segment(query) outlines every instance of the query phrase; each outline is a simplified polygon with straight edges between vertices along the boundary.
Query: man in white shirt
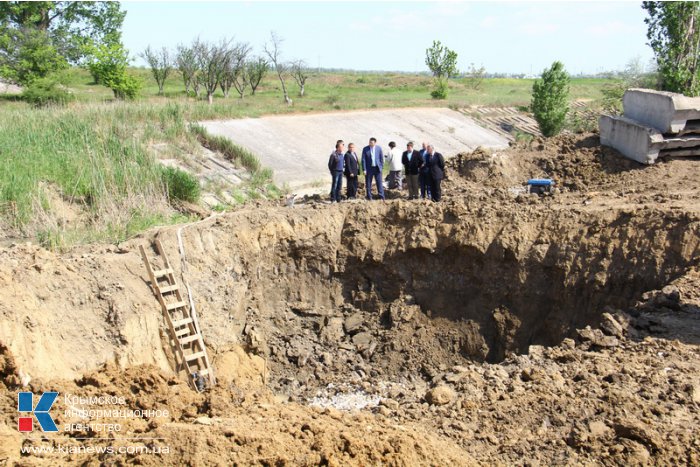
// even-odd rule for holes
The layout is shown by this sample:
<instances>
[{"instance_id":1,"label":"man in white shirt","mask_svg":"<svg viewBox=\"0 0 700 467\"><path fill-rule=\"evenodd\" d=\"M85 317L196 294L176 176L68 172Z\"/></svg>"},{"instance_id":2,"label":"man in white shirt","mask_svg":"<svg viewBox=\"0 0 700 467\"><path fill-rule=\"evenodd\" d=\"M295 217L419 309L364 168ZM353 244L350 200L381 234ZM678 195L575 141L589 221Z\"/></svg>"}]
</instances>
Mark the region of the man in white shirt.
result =
<instances>
[{"instance_id":1,"label":"man in white shirt","mask_svg":"<svg viewBox=\"0 0 700 467\"><path fill-rule=\"evenodd\" d=\"M388 188L402 190L402 166L401 155L393 151L396 146L396 142L389 142L389 150L387 151L386 160L390 165L389 181Z\"/></svg>"}]
</instances>

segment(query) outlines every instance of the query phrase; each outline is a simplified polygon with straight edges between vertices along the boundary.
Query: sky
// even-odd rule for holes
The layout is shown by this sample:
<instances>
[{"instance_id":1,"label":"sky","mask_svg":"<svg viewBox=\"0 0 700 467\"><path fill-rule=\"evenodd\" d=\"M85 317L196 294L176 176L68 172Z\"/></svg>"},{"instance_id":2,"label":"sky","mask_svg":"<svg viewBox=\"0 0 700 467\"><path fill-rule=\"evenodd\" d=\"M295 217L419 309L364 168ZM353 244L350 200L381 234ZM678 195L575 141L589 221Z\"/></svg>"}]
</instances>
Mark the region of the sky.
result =
<instances>
[{"instance_id":1,"label":"sky","mask_svg":"<svg viewBox=\"0 0 700 467\"><path fill-rule=\"evenodd\" d=\"M640 2L388 2L202 2L182 1L136 2L120 2L127 13L123 27L123 42L134 58L148 46L175 48L178 43L188 44L196 37L209 41L231 38L251 44L254 54L262 54L264 45L274 30L283 40L281 51L284 60L303 59L312 67L415 72L426 71L425 50L436 39L458 53L458 70L466 71L472 63L477 67L484 66L487 72L538 74L555 60L561 60L572 75L624 69L625 65L636 58L648 65L654 56L646 41L645 15ZM135 58L134 65L145 65L141 58Z\"/></svg>"}]
</instances>

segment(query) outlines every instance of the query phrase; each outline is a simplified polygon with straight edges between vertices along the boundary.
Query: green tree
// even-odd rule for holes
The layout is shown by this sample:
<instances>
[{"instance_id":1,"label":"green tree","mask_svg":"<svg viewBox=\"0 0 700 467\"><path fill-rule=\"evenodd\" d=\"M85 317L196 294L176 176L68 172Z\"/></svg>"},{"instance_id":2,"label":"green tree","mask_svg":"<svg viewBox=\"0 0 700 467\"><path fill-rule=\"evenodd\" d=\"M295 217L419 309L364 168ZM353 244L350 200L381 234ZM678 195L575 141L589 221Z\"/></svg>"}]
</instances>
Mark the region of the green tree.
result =
<instances>
[{"instance_id":1,"label":"green tree","mask_svg":"<svg viewBox=\"0 0 700 467\"><path fill-rule=\"evenodd\" d=\"M649 16L644 20L648 27L647 36L649 43L655 54L663 90L681 93L691 96L696 96L700 94L699 64L700 54L700 3L693 1L677 2L643 1L642 6Z\"/></svg>"},{"instance_id":2,"label":"green tree","mask_svg":"<svg viewBox=\"0 0 700 467\"><path fill-rule=\"evenodd\" d=\"M126 13L120 10L119 2L103 2L45 1L33 2L21 1L19 2L0 2L0 73L5 79L24 84L66 67L67 63L78 64L84 59L90 48L98 44L120 41L120 29Z\"/></svg>"},{"instance_id":3,"label":"green tree","mask_svg":"<svg viewBox=\"0 0 700 467\"><path fill-rule=\"evenodd\" d=\"M25 86L30 84L36 80L45 77L51 73L67 68L68 64L67 60L59 54L57 50L51 43L47 35L41 31L29 28L11 29L0 34L0 74L5 80Z\"/></svg>"},{"instance_id":4,"label":"green tree","mask_svg":"<svg viewBox=\"0 0 700 467\"><path fill-rule=\"evenodd\" d=\"M455 75L457 71L457 53L442 45L440 41L433 41L433 45L426 50L426 56L425 63L429 68L436 80L436 87L431 94L433 98L440 99L445 99L447 96L447 84L448 78Z\"/></svg>"},{"instance_id":5,"label":"green tree","mask_svg":"<svg viewBox=\"0 0 700 467\"><path fill-rule=\"evenodd\" d=\"M127 67L129 63L128 51L124 48L122 44L118 43L105 43L92 48L90 54L90 60L87 65L91 73L97 82L109 88L113 91L115 97L119 99L132 99L136 97L141 87L141 83L137 78L127 73Z\"/></svg>"},{"instance_id":6,"label":"green tree","mask_svg":"<svg viewBox=\"0 0 700 467\"><path fill-rule=\"evenodd\" d=\"M541 78L536 80L533 85L533 92L531 106L534 116L543 135L547 137L553 136L559 133L563 128L569 108L568 100L570 79L561 62L555 60L550 68L543 71Z\"/></svg>"}]
</instances>

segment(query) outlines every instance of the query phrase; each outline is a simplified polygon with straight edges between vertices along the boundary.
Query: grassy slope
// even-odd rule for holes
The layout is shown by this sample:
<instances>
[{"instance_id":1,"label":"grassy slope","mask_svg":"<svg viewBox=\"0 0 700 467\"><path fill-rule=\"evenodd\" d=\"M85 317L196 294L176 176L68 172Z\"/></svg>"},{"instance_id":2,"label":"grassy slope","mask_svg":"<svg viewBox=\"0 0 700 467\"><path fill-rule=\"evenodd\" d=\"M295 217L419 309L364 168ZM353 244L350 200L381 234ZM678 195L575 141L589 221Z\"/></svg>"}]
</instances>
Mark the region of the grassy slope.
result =
<instances>
[{"instance_id":1,"label":"grassy slope","mask_svg":"<svg viewBox=\"0 0 700 467\"><path fill-rule=\"evenodd\" d=\"M235 91L225 100L218 90L214 105L185 96L180 77L174 74L166 83L165 96L157 96L157 88L147 70L134 70L144 81L142 96L137 102L113 102L110 90L90 83L91 79L84 70L74 69L68 73L67 86L75 92L77 101L65 108L35 109L10 97L0 100L0 221L0 227L13 228L17 235L37 236L48 245L57 246L97 239L115 241L153 224L173 220L149 145L166 141L183 152L191 152L199 144L194 134L187 130L188 122L208 119L254 117L266 114L416 106L528 105L532 80L502 79L485 80L478 90L471 89L465 81L451 81L449 100L435 101L429 97L431 82L430 77L398 74L328 73L312 75L307 84L307 95L303 98L296 97L297 89L293 82L289 86L295 105L288 107L282 103L279 83L274 75L268 75L255 95L239 99ZM59 192L65 201L89 213L89 223L68 228L61 226L52 214L53 208L49 189ZM595 79L572 80L571 98L599 99L605 80Z\"/></svg>"}]
</instances>

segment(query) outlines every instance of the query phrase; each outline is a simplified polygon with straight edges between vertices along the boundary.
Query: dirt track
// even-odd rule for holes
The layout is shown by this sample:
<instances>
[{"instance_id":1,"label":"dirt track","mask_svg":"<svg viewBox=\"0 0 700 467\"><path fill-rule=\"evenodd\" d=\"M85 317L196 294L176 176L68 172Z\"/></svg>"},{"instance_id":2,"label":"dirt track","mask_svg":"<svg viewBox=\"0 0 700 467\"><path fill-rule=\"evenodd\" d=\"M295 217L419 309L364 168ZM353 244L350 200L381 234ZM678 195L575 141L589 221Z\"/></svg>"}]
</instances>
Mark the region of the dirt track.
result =
<instances>
[{"instance_id":1,"label":"dirt track","mask_svg":"<svg viewBox=\"0 0 700 467\"><path fill-rule=\"evenodd\" d=\"M398 150L403 151L408 140L414 141L419 149L422 141L432 142L438 151L449 157L461 151L473 149L479 146L490 148L506 148L508 143L506 139L494 132L481 127L469 118L458 112L443 108L410 108L389 110L357 111L287 116L271 116L256 118L201 122L211 134L225 136L255 153L264 165L274 170L275 181L281 185L285 183L294 188L319 181L327 182L327 161L337 139L356 143L358 155L371 136L378 138L378 143L387 150L389 141L396 141Z\"/></svg>"},{"instance_id":2,"label":"dirt track","mask_svg":"<svg viewBox=\"0 0 700 467\"><path fill-rule=\"evenodd\" d=\"M164 438L175 450L169 456L100 457L100 462L221 464L360 465L386 463L398 465L553 464L698 465L700 445L695 432L700 421L700 166L697 160L675 160L644 168L598 146L595 134L535 142L528 147L460 154L449 165L444 202L356 202L331 205L310 200L290 208L268 203L218 217L185 230L188 267L205 339L219 374L220 386L205 395L196 395L173 373L156 303L145 281L136 246L161 237L171 258L178 258L173 227L154 231L119 246L89 246L61 256L30 245L0 249L0 342L5 344L0 372L4 386L0 459L18 461L19 444L42 445L16 432L16 393L23 377L34 391L51 389L78 394L122 394L132 406L171 408L169 418L125 423L125 434ZM522 181L534 176L550 176L558 180L560 193L544 197L523 194ZM62 433L53 439L82 445ZM31 462L55 466L56 457ZM87 458L76 455L60 460L77 463ZM366 407L349 413L336 407Z\"/></svg>"}]
</instances>

